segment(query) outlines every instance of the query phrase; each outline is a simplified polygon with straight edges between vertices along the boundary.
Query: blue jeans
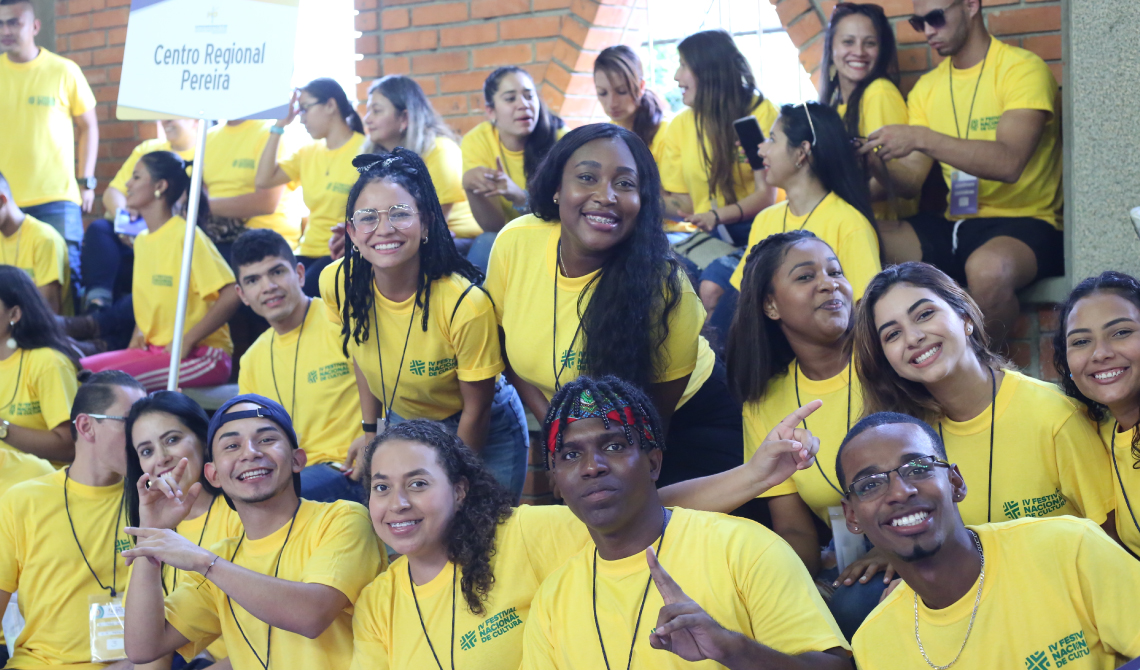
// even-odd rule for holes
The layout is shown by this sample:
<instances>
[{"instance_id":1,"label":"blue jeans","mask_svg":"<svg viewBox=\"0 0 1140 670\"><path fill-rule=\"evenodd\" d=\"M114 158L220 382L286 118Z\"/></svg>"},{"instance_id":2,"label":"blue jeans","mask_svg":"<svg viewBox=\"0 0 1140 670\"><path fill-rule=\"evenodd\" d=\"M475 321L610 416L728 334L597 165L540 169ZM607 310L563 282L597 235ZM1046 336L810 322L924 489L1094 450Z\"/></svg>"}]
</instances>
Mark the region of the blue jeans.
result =
<instances>
[{"instance_id":1,"label":"blue jeans","mask_svg":"<svg viewBox=\"0 0 1140 670\"><path fill-rule=\"evenodd\" d=\"M85 287L85 298L88 303L96 299L106 305L131 292L134 256L133 249L122 242L115 233L113 223L106 219L97 219L90 224L84 234L81 255L81 263Z\"/></svg>"},{"instance_id":2,"label":"blue jeans","mask_svg":"<svg viewBox=\"0 0 1140 670\"><path fill-rule=\"evenodd\" d=\"M849 586L841 584L836 588L828 604L830 610L846 639L850 641L857 630L867 616L878 604L883 592L888 585L883 583L884 572L879 572L868 579L866 583L855 581ZM839 573L837 567L820 572L820 577L830 582L835 580Z\"/></svg>"},{"instance_id":3,"label":"blue jeans","mask_svg":"<svg viewBox=\"0 0 1140 670\"><path fill-rule=\"evenodd\" d=\"M70 201L55 201L29 207L22 208L25 213L55 228L64 238L67 242L69 253L69 264L71 268L73 286L82 286L80 255L80 244L84 235L82 213L80 206Z\"/></svg>"},{"instance_id":4,"label":"blue jeans","mask_svg":"<svg viewBox=\"0 0 1140 670\"><path fill-rule=\"evenodd\" d=\"M333 502L339 500L347 500L355 502L362 502L364 496L363 485L348 477L333 463L321 463L304 467L301 473L301 497L318 502Z\"/></svg>"},{"instance_id":5,"label":"blue jeans","mask_svg":"<svg viewBox=\"0 0 1140 670\"><path fill-rule=\"evenodd\" d=\"M330 255L319 257L302 256L298 255L296 258L305 268L305 279L303 289L304 294L311 297L320 297L319 277L324 268L333 262ZM227 250L223 255L229 254Z\"/></svg>"},{"instance_id":6,"label":"blue jeans","mask_svg":"<svg viewBox=\"0 0 1140 670\"><path fill-rule=\"evenodd\" d=\"M490 255L495 240L497 236L497 232L484 232L475 238L470 248L467 253L467 259L486 274Z\"/></svg>"},{"instance_id":7,"label":"blue jeans","mask_svg":"<svg viewBox=\"0 0 1140 670\"><path fill-rule=\"evenodd\" d=\"M486 441L481 452L481 457L487 470L509 491L516 505L520 497L526 476L528 452L528 438L526 419L521 399L511 384L501 377L496 386L496 392L492 402L490 424ZM439 422L448 432L456 433L460 417L458 413ZM396 424L407 420L392 412L391 423Z\"/></svg>"}]
</instances>

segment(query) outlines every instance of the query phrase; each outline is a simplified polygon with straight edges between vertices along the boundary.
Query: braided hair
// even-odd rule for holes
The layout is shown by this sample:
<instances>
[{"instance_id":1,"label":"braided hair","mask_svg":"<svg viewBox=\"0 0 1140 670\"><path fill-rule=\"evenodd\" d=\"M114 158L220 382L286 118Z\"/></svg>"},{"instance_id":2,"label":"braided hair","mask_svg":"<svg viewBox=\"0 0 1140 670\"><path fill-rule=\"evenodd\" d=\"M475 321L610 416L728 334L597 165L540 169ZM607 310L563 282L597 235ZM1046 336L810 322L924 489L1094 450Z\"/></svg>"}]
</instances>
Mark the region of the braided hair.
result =
<instances>
[{"instance_id":1,"label":"braided hair","mask_svg":"<svg viewBox=\"0 0 1140 670\"><path fill-rule=\"evenodd\" d=\"M426 166L418 154L401 146L386 154L363 154L355 157L352 163L360 174L348 196L345 219L350 226L357 201L364 187L373 182L384 180L399 186L412 195L422 224L427 232L427 241L419 246L420 270L415 296L415 304L422 312L422 328L425 333L428 327L431 283L450 274L459 274L477 286L483 282L483 273L457 251L450 233L435 189ZM372 265L351 245L346 245L345 257L337 272L335 297L342 314L343 352L347 356L350 336L358 345L369 339L370 315L374 302Z\"/></svg>"},{"instance_id":2,"label":"braided hair","mask_svg":"<svg viewBox=\"0 0 1140 670\"><path fill-rule=\"evenodd\" d=\"M636 429L641 436L640 448L645 451L656 449L665 450L665 442L660 438L662 422L654 404L642 389L615 376L608 375L596 379L586 376L580 376L564 385L552 398L543 425L543 434L546 438L545 463L547 470L551 469L554 454L561 449L566 428L581 408L583 394L588 393L599 406L608 406L614 409L629 408L632 421L621 411L616 412L627 442L634 445L633 433ZM605 428L609 429L613 419L603 414L602 418Z\"/></svg>"}]
</instances>

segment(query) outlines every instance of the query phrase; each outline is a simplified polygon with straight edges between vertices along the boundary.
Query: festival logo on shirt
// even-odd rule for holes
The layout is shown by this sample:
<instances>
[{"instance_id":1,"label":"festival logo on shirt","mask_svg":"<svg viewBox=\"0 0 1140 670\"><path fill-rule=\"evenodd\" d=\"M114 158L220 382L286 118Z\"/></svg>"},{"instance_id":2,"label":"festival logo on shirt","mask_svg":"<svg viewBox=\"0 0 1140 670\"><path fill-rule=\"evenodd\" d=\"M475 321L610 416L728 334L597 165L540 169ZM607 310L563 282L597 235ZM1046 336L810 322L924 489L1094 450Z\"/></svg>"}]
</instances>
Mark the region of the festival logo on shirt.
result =
<instances>
[{"instance_id":1,"label":"festival logo on shirt","mask_svg":"<svg viewBox=\"0 0 1140 670\"><path fill-rule=\"evenodd\" d=\"M977 132L996 131L1001 116L991 116L972 119L970 125L971 132Z\"/></svg>"},{"instance_id":2,"label":"festival logo on shirt","mask_svg":"<svg viewBox=\"0 0 1140 670\"><path fill-rule=\"evenodd\" d=\"M480 623L477 629L465 633L461 638L461 650L465 651L473 649L477 643L485 643L505 634L523 623L514 606L492 616Z\"/></svg>"},{"instance_id":3,"label":"festival logo on shirt","mask_svg":"<svg viewBox=\"0 0 1140 670\"><path fill-rule=\"evenodd\" d=\"M567 370L578 370L580 373L585 367L585 355L583 351L564 350L559 358L560 365Z\"/></svg>"},{"instance_id":4,"label":"festival logo on shirt","mask_svg":"<svg viewBox=\"0 0 1140 670\"><path fill-rule=\"evenodd\" d=\"M12 416L30 416L39 415L41 412L41 406L39 401L35 400L27 403L15 403Z\"/></svg>"},{"instance_id":5,"label":"festival logo on shirt","mask_svg":"<svg viewBox=\"0 0 1140 670\"><path fill-rule=\"evenodd\" d=\"M1090 655L1090 651L1083 630L1071 634L1049 645L1047 651L1037 651L1025 658L1025 670L1043 670L1062 667L1083 657Z\"/></svg>"},{"instance_id":6,"label":"festival logo on shirt","mask_svg":"<svg viewBox=\"0 0 1140 670\"><path fill-rule=\"evenodd\" d=\"M1008 520L1013 520L1025 517L1044 517L1051 513L1064 508L1068 502L1060 490L1056 489L1054 493L1038 497L1003 502L1003 512Z\"/></svg>"},{"instance_id":7,"label":"festival logo on shirt","mask_svg":"<svg viewBox=\"0 0 1140 670\"><path fill-rule=\"evenodd\" d=\"M52 96L29 96L28 100L28 104L34 106L53 107L58 104L58 100Z\"/></svg>"},{"instance_id":8,"label":"festival logo on shirt","mask_svg":"<svg viewBox=\"0 0 1140 670\"><path fill-rule=\"evenodd\" d=\"M252 159L246 158L235 159L232 163L232 167L242 169L256 169L256 161Z\"/></svg>"},{"instance_id":9,"label":"festival logo on shirt","mask_svg":"<svg viewBox=\"0 0 1140 670\"><path fill-rule=\"evenodd\" d=\"M124 551L131 548L131 543L129 539L120 539L116 541L115 546L116 552L120 554Z\"/></svg>"},{"instance_id":10,"label":"festival logo on shirt","mask_svg":"<svg viewBox=\"0 0 1140 670\"><path fill-rule=\"evenodd\" d=\"M413 359L409 364L409 372L418 376L424 376L425 374L430 377L439 376L457 367L457 360L455 356L435 361L424 361L417 359Z\"/></svg>"},{"instance_id":11,"label":"festival logo on shirt","mask_svg":"<svg viewBox=\"0 0 1140 670\"><path fill-rule=\"evenodd\" d=\"M349 184L334 182L330 182L326 184L326 191L330 191L332 192L346 195L350 193L353 184Z\"/></svg>"},{"instance_id":12,"label":"festival logo on shirt","mask_svg":"<svg viewBox=\"0 0 1140 670\"><path fill-rule=\"evenodd\" d=\"M347 362L339 362L321 367L315 370L310 371L307 376L307 383L312 384L338 378L350 374L350 370Z\"/></svg>"},{"instance_id":13,"label":"festival logo on shirt","mask_svg":"<svg viewBox=\"0 0 1140 670\"><path fill-rule=\"evenodd\" d=\"M152 285L167 287L173 287L173 277L170 275L152 275Z\"/></svg>"}]
</instances>

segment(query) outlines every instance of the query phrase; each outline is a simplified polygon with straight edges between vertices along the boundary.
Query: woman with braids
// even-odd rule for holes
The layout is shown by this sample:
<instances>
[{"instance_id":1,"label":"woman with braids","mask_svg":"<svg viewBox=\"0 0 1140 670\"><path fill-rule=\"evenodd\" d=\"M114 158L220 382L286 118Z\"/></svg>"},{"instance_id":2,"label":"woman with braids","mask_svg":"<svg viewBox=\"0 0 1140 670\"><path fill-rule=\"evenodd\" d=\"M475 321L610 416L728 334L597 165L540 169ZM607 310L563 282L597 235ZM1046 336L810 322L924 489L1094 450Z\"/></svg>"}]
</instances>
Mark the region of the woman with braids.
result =
<instances>
[{"instance_id":1,"label":"woman with braids","mask_svg":"<svg viewBox=\"0 0 1140 670\"><path fill-rule=\"evenodd\" d=\"M493 71L485 81L483 89L487 119L466 134L461 143L463 158L463 184L474 217L485 233L477 239L469 255L473 263L485 270L496 233L508 222L528 211L528 182L534 177L539 165L565 131L562 119L551 112L541 98L531 77L524 69L514 66L504 66Z\"/></svg>"},{"instance_id":2,"label":"woman with braids","mask_svg":"<svg viewBox=\"0 0 1140 670\"><path fill-rule=\"evenodd\" d=\"M531 181L533 213L508 224L496 241L485 286L494 303L496 316L502 329L510 379L535 416L545 416L550 399L561 385L588 371L592 375L614 374L647 390L661 414L676 455L666 465L663 481L669 483L726 470L741 463L742 443L740 407L727 392L724 370L699 332L706 316L684 273L672 258L661 222L660 184L655 163L646 145L634 133L612 124L591 124L571 131L556 145Z\"/></svg>"},{"instance_id":3,"label":"woman with braids","mask_svg":"<svg viewBox=\"0 0 1140 670\"><path fill-rule=\"evenodd\" d=\"M130 527L140 527L139 480L152 483L148 495L164 495L163 490L188 491L196 481L201 484L204 493L196 498L186 518L172 530L200 546L209 547L227 538L239 536L244 530L237 513L226 504L218 489L209 484L203 473L209 419L202 408L192 399L178 392L160 391L133 403L125 424L127 473L123 481ZM168 596L179 583L189 577L177 569L164 565L162 569L163 589ZM212 660L219 661L227 657L225 644L220 637L207 648ZM199 661L198 668L209 667Z\"/></svg>"},{"instance_id":4,"label":"woman with braids","mask_svg":"<svg viewBox=\"0 0 1140 670\"><path fill-rule=\"evenodd\" d=\"M285 117L270 128L270 135L257 166L255 185L257 189L269 189L297 181L303 190L305 204L310 212L308 223L301 240L297 257L307 270L306 294L315 297L318 290L317 282L321 271L331 260L329 245L334 226L340 222L347 194L357 177L351 161L360 151L365 139L362 122L339 83L329 78L317 78L294 92ZM297 116L314 141L283 160L278 160L279 143L287 127Z\"/></svg>"},{"instance_id":5,"label":"woman with braids","mask_svg":"<svg viewBox=\"0 0 1140 670\"><path fill-rule=\"evenodd\" d=\"M25 270L9 265L0 265L0 407L0 496L13 485L54 471L51 461L64 464L74 458L75 436L69 423L71 408L77 392L77 362L50 308Z\"/></svg>"},{"instance_id":6,"label":"woman with braids","mask_svg":"<svg viewBox=\"0 0 1140 670\"><path fill-rule=\"evenodd\" d=\"M748 224L761 210L775 202L775 191L757 177L737 148L733 121L749 115L755 116L764 130L770 128L778 115L775 106L758 90L749 64L728 33L722 30L709 30L692 34L679 43L680 64L674 78L682 91L683 102L689 107L675 117L666 130L661 168L662 182L666 192L666 213L669 218L687 221L708 232L723 223L736 245L743 245L748 235Z\"/></svg>"},{"instance_id":7,"label":"woman with braids","mask_svg":"<svg viewBox=\"0 0 1140 670\"><path fill-rule=\"evenodd\" d=\"M1110 465L1105 448L1084 411L1054 386L1010 369L1008 363L990 349L980 310L971 297L945 273L925 263L909 262L885 268L870 283L857 309L855 332L855 366L863 392L864 415L888 410L908 414L931 424L943 440L949 461L956 464L966 480L975 482L969 496L957 506L966 525L1067 514L1086 517L1114 532L1112 491L1108 476ZM874 549L846 572L848 579L861 573L865 579L888 567L883 555Z\"/></svg>"},{"instance_id":8,"label":"woman with braids","mask_svg":"<svg viewBox=\"0 0 1140 670\"><path fill-rule=\"evenodd\" d=\"M898 124L907 125L909 117L906 102L898 88L899 79L896 44L893 30L880 5L843 2L834 8L824 38L824 48L820 71L829 74L820 81L819 102L837 110L851 138L864 138L885 125ZM879 220L896 220L918 212L918 199L902 199L893 196L871 175L869 183L875 218Z\"/></svg>"},{"instance_id":9,"label":"woman with braids","mask_svg":"<svg viewBox=\"0 0 1140 670\"><path fill-rule=\"evenodd\" d=\"M1130 275L1109 271L1080 282L1063 305L1060 314L1060 327L1054 337L1054 364L1060 375L1062 388L1068 396L1084 403L1090 417L1098 423L1101 438L1109 452L1114 493L1116 502L1115 527L1120 542L1135 556L1140 556L1140 410L1140 349L1140 281Z\"/></svg>"},{"instance_id":10,"label":"woman with braids","mask_svg":"<svg viewBox=\"0 0 1140 670\"><path fill-rule=\"evenodd\" d=\"M151 391L166 387L175 324L182 253L187 221L174 211L190 188L186 162L174 152L157 151L147 154L139 160L127 185L127 205L140 213L148 228L135 238L132 299L135 330L127 349L94 355L81 360L83 367L94 372L110 369L123 370L134 377ZM208 203L204 200L199 204L179 372L179 383L183 388L224 384L230 378L233 348L227 323L240 304L233 271L200 226L209 216Z\"/></svg>"},{"instance_id":11,"label":"woman with braids","mask_svg":"<svg viewBox=\"0 0 1140 670\"><path fill-rule=\"evenodd\" d=\"M487 294L478 286L483 274L457 252L426 166L418 154L400 147L389 154L358 156L353 162L360 174L349 194L346 212L349 247L344 258L325 269L320 280L321 293L330 318L342 325L345 353L354 358L366 440L375 436L378 418L386 424L416 418L441 421L482 457L489 468L517 500L524 482L527 456L526 419L516 390L499 377L504 368L493 307ZM348 463L359 456L350 448Z\"/></svg>"}]
</instances>

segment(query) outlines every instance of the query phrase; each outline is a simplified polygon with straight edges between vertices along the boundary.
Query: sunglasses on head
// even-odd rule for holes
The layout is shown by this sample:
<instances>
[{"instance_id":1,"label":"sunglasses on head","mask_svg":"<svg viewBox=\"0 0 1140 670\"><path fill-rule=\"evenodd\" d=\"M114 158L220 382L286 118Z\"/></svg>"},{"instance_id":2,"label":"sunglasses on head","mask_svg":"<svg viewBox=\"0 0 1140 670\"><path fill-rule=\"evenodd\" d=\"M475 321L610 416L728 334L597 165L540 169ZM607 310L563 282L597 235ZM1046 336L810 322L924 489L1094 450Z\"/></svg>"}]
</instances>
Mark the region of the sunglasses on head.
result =
<instances>
[{"instance_id":1,"label":"sunglasses on head","mask_svg":"<svg viewBox=\"0 0 1140 670\"><path fill-rule=\"evenodd\" d=\"M916 15L909 18L908 21L913 28L919 32L924 32L926 24L935 29L939 29L945 26L946 22L945 12L949 7L945 9L936 9L922 16ZM949 6L951 7L959 1L957 0Z\"/></svg>"}]
</instances>

